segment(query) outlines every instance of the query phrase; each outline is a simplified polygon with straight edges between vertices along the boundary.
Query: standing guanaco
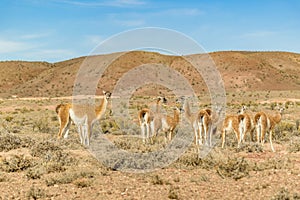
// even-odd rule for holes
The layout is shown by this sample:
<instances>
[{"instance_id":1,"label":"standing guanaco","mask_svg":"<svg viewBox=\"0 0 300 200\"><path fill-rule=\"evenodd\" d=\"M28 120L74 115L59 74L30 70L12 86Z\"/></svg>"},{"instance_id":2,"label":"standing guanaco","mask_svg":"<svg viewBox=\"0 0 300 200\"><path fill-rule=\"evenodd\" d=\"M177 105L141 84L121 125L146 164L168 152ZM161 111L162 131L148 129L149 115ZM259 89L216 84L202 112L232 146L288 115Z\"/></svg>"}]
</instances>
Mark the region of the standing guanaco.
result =
<instances>
[{"instance_id":1,"label":"standing guanaco","mask_svg":"<svg viewBox=\"0 0 300 200\"><path fill-rule=\"evenodd\" d=\"M272 141L272 135L274 131L275 127L278 123L280 123L284 109L285 108L279 108L279 111L276 112L275 115L269 115L262 111L257 113L255 116L254 120L255 120L257 134L256 135L257 142L262 144L263 145L265 141L265 136L266 132L269 132L269 139L272 151L275 152Z\"/></svg>"},{"instance_id":2,"label":"standing guanaco","mask_svg":"<svg viewBox=\"0 0 300 200\"><path fill-rule=\"evenodd\" d=\"M144 144L146 141L147 138L148 140L151 136L151 133L150 124L153 120L154 118L154 114L156 113L160 113L161 111L161 103L166 103L167 101L168 100L164 97L159 96L159 97L156 98L156 106L154 111L153 111L149 108L145 108L141 109L138 113L138 118L141 130L141 132ZM153 135L153 132L152 133Z\"/></svg>"},{"instance_id":3,"label":"standing guanaco","mask_svg":"<svg viewBox=\"0 0 300 200\"><path fill-rule=\"evenodd\" d=\"M55 109L59 119L60 125L60 129L58 133L59 140L64 133L64 138L68 137L69 128L71 123L71 120L76 124L80 138L81 144L89 146L89 141L91 136L94 123L102 117L106 110L107 105L109 100L111 96L110 92L103 91L104 97L101 102L99 106L93 107L89 105L74 105L69 103L67 104L62 104L58 105Z\"/></svg>"}]
</instances>

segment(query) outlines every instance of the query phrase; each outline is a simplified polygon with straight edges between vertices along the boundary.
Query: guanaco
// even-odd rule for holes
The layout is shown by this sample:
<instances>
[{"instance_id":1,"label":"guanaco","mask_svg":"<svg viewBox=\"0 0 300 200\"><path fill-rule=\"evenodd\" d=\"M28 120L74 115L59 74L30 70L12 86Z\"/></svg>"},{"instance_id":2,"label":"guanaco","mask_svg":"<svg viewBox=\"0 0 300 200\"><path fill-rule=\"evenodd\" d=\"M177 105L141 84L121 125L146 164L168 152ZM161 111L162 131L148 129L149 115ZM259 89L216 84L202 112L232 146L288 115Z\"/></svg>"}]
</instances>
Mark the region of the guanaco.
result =
<instances>
[{"instance_id":1,"label":"guanaco","mask_svg":"<svg viewBox=\"0 0 300 200\"><path fill-rule=\"evenodd\" d=\"M281 120L283 114L284 108L279 108L279 111L276 112L275 115L269 115L262 111L257 113L254 118L256 126L256 137L257 143L261 143L263 145L265 141L265 136L266 132L269 132L269 139L272 151L275 152L272 141L272 135L274 131L275 127Z\"/></svg>"},{"instance_id":2,"label":"guanaco","mask_svg":"<svg viewBox=\"0 0 300 200\"><path fill-rule=\"evenodd\" d=\"M165 143L167 143L167 141L171 141L171 140L174 135L174 131L180 121L180 109L176 107L173 107L173 116L165 115L161 113L156 113L155 112L153 122L152 120L150 124L151 130L153 133L153 135L155 138L160 130L165 133Z\"/></svg>"},{"instance_id":3,"label":"guanaco","mask_svg":"<svg viewBox=\"0 0 300 200\"><path fill-rule=\"evenodd\" d=\"M207 143L207 134L209 133L211 139L211 129L212 117L211 119L212 114L212 110L208 109L202 109L195 113L191 113L191 112L188 100L185 100L183 104L183 109L186 117L191 124L194 131L195 139L195 143L197 146L202 145L202 142L203 138L202 134L204 131L204 142Z\"/></svg>"},{"instance_id":4,"label":"guanaco","mask_svg":"<svg viewBox=\"0 0 300 200\"><path fill-rule=\"evenodd\" d=\"M156 104L155 111L153 111L149 108L145 108L141 109L138 113L138 118L141 130L141 133L143 138L143 142L145 143L147 139L151 137L151 133L150 124L153 120L154 118L154 114L156 113L160 113L161 111L161 103L166 103L167 101L168 100L164 97L159 96L159 97L156 98Z\"/></svg>"},{"instance_id":5,"label":"guanaco","mask_svg":"<svg viewBox=\"0 0 300 200\"><path fill-rule=\"evenodd\" d=\"M245 135L249 133L250 135L251 141L253 141L253 132L255 128L254 122L253 119L252 114L251 114L245 111L247 111L247 107L243 105L241 109L239 110L238 114L240 114L242 115L238 118L240 119L239 124L241 128L241 134L240 136L241 142L244 142L245 138Z\"/></svg>"},{"instance_id":6,"label":"guanaco","mask_svg":"<svg viewBox=\"0 0 300 200\"><path fill-rule=\"evenodd\" d=\"M225 139L227 132L229 132L233 131L235 134L237 141L237 145L238 149L240 147L241 139L240 134L242 131L242 127L241 127L239 122L240 122L242 117L245 117L242 115L227 115L224 120L223 122L222 131L222 148L224 148L225 143Z\"/></svg>"},{"instance_id":7,"label":"guanaco","mask_svg":"<svg viewBox=\"0 0 300 200\"><path fill-rule=\"evenodd\" d=\"M68 137L69 128L72 120L78 128L78 132L80 137L81 144L88 146L89 142L91 136L94 123L102 117L106 110L107 105L109 100L111 96L110 92L103 91L104 97L101 102L99 106L94 107L87 105L74 105L69 103L67 104L61 104L56 107L56 111L60 124L60 129L58 135L59 140L64 133L64 138Z\"/></svg>"},{"instance_id":8,"label":"guanaco","mask_svg":"<svg viewBox=\"0 0 300 200\"><path fill-rule=\"evenodd\" d=\"M208 138L209 136L210 142L209 146L210 145L211 147L211 137L212 137L211 133L212 119L211 120L212 110L210 109L201 109L198 113L197 122L198 120L198 125L200 141L201 145L202 143L202 138L203 134L201 133L204 133L204 143L207 145Z\"/></svg>"}]
</instances>

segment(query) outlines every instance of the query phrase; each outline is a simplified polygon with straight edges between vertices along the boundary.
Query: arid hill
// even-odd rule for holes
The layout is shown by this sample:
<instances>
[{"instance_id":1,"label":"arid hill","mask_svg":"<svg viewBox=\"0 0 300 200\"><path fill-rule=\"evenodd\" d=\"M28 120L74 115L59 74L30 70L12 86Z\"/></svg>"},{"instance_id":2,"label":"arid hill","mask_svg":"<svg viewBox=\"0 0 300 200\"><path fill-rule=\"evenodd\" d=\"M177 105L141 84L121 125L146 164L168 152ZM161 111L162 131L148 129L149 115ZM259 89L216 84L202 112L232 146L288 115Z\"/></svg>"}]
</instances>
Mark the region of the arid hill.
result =
<instances>
[{"instance_id":1,"label":"arid hill","mask_svg":"<svg viewBox=\"0 0 300 200\"><path fill-rule=\"evenodd\" d=\"M251 91L290 90L300 90L300 54L285 52L253 52L231 51L215 52L209 54L215 63L223 79L225 85L226 91L230 92ZM19 97L49 97L72 96L73 86L78 70L86 57L81 57L56 63L15 61L8 61L0 62L0 98L6 98L16 95ZM197 93L206 92L207 88L202 78L189 63L181 57L164 55L152 52L135 51L121 55L118 59L114 60L105 72L98 85L97 93L100 94L102 90L112 90L117 82L123 75L131 69L138 66L151 63L160 64L170 67L178 71L189 80L190 83ZM150 94L154 92L161 91L160 86L154 85L145 85L136 92ZM108 61L111 55L101 55L96 57L103 62ZM201 55L197 54L187 56L193 59L198 59ZM145 74L141 74L141 78L145 77Z\"/></svg>"}]
</instances>

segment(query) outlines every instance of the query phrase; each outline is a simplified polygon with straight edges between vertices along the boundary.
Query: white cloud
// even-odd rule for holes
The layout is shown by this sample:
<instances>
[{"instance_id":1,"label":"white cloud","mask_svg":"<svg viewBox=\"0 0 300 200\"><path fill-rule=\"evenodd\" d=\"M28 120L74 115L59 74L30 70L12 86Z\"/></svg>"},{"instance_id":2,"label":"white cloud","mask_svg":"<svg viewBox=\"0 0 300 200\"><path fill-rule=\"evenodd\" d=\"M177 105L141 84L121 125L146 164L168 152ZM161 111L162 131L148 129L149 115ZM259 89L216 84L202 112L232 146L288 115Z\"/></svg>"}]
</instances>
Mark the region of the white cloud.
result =
<instances>
[{"instance_id":1,"label":"white cloud","mask_svg":"<svg viewBox=\"0 0 300 200\"><path fill-rule=\"evenodd\" d=\"M65 49L41 49L32 51L26 52L24 52L21 54L19 59L26 60L44 61L51 62L56 62L59 60L64 60L79 56L77 53L71 50Z\"/></svg>"},{"instance_id":2,"label":"white cloud","mask_svg":"<svg viewBox=\"0 0 300 200\"><path fill-rule=\"evenodd\" d=\"M120 7L125 7L138 6L146 4L146 2L141 0L122 0L104 1L86 1L84 2L80 1L68 0L64 0L60 1L56 0L56 2L60 3L73 4L71 5L82 6L89 6L93 7L102 6Z\"/></svg>"},{"instance_id":3,"label":"white cloud","mask_svg":"<svg viewBox=\"0 0 300 200\"><path fill-rule=\"evenodd\" d=\"M24 40L31 39L37 39L46 37L50 35L49 33L34 33L32 34L25 34L18 37L21 39L26 39Z\"/></svg>"},{"instance_id":4,"label":"white cloud","mask_svg":"<svg viewBox=\"0 0 300 200\"><path fill-rule=\"evenodd\" d=\"M0 52L1 54L8 53L23 51L29 49L33 48L32 47L31 45L26 43L22 42L13 41L0 39Z\"/></svg>"}]
</instances>

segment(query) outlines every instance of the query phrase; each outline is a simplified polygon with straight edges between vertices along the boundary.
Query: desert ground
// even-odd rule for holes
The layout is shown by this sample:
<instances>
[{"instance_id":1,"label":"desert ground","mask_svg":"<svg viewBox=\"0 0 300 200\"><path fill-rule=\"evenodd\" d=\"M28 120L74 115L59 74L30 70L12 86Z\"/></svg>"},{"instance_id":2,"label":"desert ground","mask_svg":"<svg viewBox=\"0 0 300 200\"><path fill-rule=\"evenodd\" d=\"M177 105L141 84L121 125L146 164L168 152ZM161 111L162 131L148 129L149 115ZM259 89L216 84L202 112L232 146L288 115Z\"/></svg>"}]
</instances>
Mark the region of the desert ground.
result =
<instances>
[{"instance_id":1,"label":"desert ground","mask_svg":"<svg viewBox=\"0 0 300 200\"><path fill-rule=\"evenodd\" d=\"M69 139L57 139L59 124L55 109L57 104L71 102L72 84L82 58L56 63L39 62L35 63L18 61L1 62L0 95L0 199L7 199L300 199L300 89L298 80L300 60L299 54L272 52L217 52L212 55L223 78L226 91L226 113L236 113L242 105L247 105L251 114L262 110L273 115L277 104L285 109L281 122L275 128L273 142L276 152L272 152L268 138L263 146L250 140L250 135L246 136L245 142L239 149L234 134L227 134L225 148L221 149L221 124L214 136L216 143L206 156L199 158L193 141L183 154L171 164L152 171L143 173L125 172L109 166L96 159L88 148L81 145L75 124L71 124ZM115 146L128 152L143 153L154 152L165 147L164 134L159 134L154 143L143 143L142 138L136 137L123 130L119 123L112 118L113 106L108 106L105 114L94 129L101 128L102 136L112 142ZM154 96L163 95L170 99L165 108L167 114L172 115L170 108L175 102L171 92L165 89L159 90L150 85L139 89L130 100L130 107L125 107L132 117L130 122L136 124L134 135L138 136L140 132L137 119L139 109L151 103ZM188 70L182 70L199 95L199 108L210 107L209 98L204 83ZM103 84L101 81L98 93L103 89L111 90L112 86L121 75L120 70L130 65L130 58L126 58L123 65L115 71L108 70L104 75ZM176 64L176 58L167 58L157 54L141 52L133 52L142 56L142 63L151 60L169 63L175 68L179 66L181 61ZM106 81L106 77L111 77L111 82ZM180 115L181 122L184 122L184 116ZM253 76L262 81L254 81Z\"/></svg>"}]
</instances>

